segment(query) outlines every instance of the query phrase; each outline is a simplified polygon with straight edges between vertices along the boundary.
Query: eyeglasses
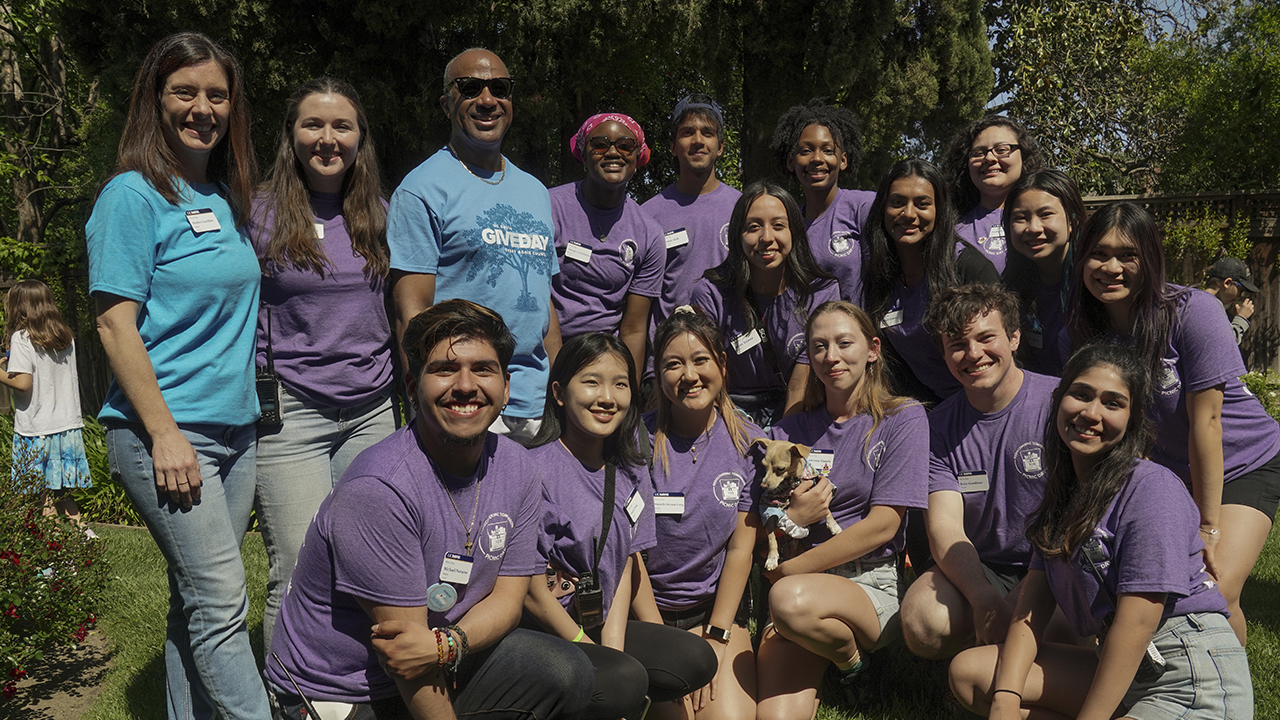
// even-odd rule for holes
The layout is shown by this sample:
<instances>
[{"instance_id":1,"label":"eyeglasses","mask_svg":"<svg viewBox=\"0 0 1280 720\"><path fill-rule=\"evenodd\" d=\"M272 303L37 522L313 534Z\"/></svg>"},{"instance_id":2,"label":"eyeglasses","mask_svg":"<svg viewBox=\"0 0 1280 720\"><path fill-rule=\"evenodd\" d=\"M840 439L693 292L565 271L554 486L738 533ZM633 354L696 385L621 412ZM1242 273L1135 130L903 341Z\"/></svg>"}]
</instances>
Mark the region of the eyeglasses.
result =
<instances>
[{"instance_id":1,"label":"eyeglasses","mask_svg":"<svg viewBox=\"0 0 1280 720\"><path fill-rule=\"evenodd\" d=\"M971 160L978 159L983 159L990 153L994 153L995 157L999 159L1006 158L1015 151L1020 150L1020 145L1016 144L1000 143L990 147L973 147L969 152L969 157Z\"/></svg>"},{"instance_id":2,"label":"eyeglasses","mask_svg":"<svg viewBox=\"0 0 1280 720\"><path fill-rule=\"evenodd\" d=\"M489 89L492 96L496 99L508 99L512 93L514 82L510 77L483 78L469 77L460 77L451 81L463 98L472 99L481 95L485 88Z\"/></svg>"},{"instance_id":3,"label":"eyeglasses","mask_svg":"<svg viewBox=\"0 0 1280 720\"><path fill-rule=\"evenodd\" d=\"M587 139L587 147L590 153L597 156L604 156L612 146L624 157L630 157L636 153L640 146L636 139L628 137L623 137L616 140L611 140L604 136L594 136Z\"/></svg>"}]
</instances>

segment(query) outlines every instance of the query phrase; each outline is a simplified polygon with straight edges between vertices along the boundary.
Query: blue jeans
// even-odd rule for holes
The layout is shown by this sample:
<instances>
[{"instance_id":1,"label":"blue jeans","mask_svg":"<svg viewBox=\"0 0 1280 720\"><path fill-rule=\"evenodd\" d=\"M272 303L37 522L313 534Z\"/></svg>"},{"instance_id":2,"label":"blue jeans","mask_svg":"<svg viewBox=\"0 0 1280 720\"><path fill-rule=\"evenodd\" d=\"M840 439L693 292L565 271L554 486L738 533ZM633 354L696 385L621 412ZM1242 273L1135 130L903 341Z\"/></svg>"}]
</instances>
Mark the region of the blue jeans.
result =
<instances>
[{"instance_id":1,"label":"blue jeans","mask_svg":"<svg viewBox=\"0 0 1280 720\"><path fill-rule=\"evenodd\" d=\"M259 430L255 505L269 564L269 573L263 623L264 648L270 648L275 622L291 577L297 556L310 524L321 503L358 454L394 431L394 415L390 398L378 398L351 408L330 407L298 397L281 387L281 428Z\"/></svg>"},{"instance_id":2,"label":"blue jeans","mask_svg":"<svg viewBox=\"0 0 1280 720\"><path fill-rule=\"evenodd\" d=\"M252 507L255 472L254 426L191 425L179 427L197 454L203 484L199 502L186 511L157 490L148 437L140 425L108 424L106 436L111 471L145 521L152 536L166 559L170 593L165 652L169 720L210 719L218 713L227 720L266 720L270 715L266 694L250 645L246 622L248 606L245 575L239 547L247 528Z\"/></svg>"},{"instance_id":3,"label":"blue jeans","mask_svg":"<svg viewBox=\"0 0 1280 720\"><path fill-rule=\"evenodd\" d=\"M1241 647L1225 616L1218 613L1198 613L1169 617L1162 622L1152 640L1167 663L1166 671L1159 679L1145 683L1134 680L1122 702L1127 716L1141 720L1212 720L1226 718L1234 720L1251 720L1254 711L1253 688L1245 649Z\"/></svg>"}]
</instances>

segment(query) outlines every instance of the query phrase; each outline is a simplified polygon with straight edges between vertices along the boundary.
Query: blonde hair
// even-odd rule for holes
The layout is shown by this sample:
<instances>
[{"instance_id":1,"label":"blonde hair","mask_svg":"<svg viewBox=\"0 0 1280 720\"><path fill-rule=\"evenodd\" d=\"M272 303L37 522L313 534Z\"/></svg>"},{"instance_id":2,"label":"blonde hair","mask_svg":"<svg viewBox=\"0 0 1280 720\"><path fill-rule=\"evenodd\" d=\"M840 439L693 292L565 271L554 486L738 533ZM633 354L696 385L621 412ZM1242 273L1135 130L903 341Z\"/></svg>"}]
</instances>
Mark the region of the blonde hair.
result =
<instances>
[{"instance_id":1,"label":"blonde hair","mask_svg":"<svg viewBox=\"0 0 1280 720\"><path fill-rule=\"evenodd\" d=\"M4 340L7 344L14 333L26 329L33 345L50 352L58 352L71 346L74 338L72 331L63 321L51 289L44 283L38 280L25 280L12 287L6 295L4 303L6 319Z\"/></svg>"},{"instance_id":2,"label":"blonde hair","mask_svg":"<svg viewBox=\"0 0 1280 720\"><path fill-rule=\"evenodd\" d=\"M685 334L691 335L708 350L720 372L723 382L719 393L715 399L715 408L719 413L734 445L740 454L745 455L750 441L728 391L728 374L724 349L724 340L720 330L706 315L696 310L679 307L671 316L659 324L655 332L653 351L654 374L658 384L656 420L654 438L654 454L661 464L664 473L669 472L667 446L672 418L672 402L661 389L661 357L668 345L675 339Z\"/></svg>"},{"instance_id":3,"label":"blonde hair","mask_svg":"<svg viewBox=\"0 0 1280 720\"><path fill-rule=\"evenodd\" d=\"M870 437L886 417L895 414L904 407L917 403L911 399L893 395L882 362L868 362L865 369L858 404L861 411L871 416L873 422L864 439L864 446L869 446ZM813 310L806 325L806 344L811 340L814 323L820 316L831 313L841 313L851 318L868 342L877 337L874 325L869 315L862 309L850 302L841 300L824 302ZM806 383L804 402L805 410L813 410L826 404L826 389L819 379L817 373L811 372Z\"/></svg>"}]
</instances>

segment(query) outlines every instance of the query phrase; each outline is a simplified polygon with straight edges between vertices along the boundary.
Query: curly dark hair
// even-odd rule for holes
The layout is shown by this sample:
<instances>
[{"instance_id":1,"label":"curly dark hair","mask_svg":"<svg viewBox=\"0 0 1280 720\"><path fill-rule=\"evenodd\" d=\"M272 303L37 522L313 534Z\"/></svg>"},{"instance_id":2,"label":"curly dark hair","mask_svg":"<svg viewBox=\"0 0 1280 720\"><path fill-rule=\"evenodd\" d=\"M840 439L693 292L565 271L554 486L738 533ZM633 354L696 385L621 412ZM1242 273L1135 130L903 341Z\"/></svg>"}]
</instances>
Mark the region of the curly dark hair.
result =
<instances>
[{"instance_id":1,"label":"curly dark hair","mask_svg":"<svg viewBox=\"0 0 1280 720\"><path fill-rule=\"evenodd\" d=\"M1045 162L1043 154L1036 140L1021 123L1004 116L989 115L971 123L953 136L944 155L943 169L947 177L951 178L955 206L958 213L962 215L980 203L980 195L969 174L969 151L978 135L990 127L997 126L1009 129L1016 135L1022 162L1021 174L1026 175L1041 170Z\"/></svg>"},{"instance_id":2,"label":"curly dark hair","mask_svg":"<svg viewBox=\"0 0 1280 720\"><path fill-rule=\"evenodd\" d=\"M961 337L978 317L996 311L1001 313L1002 327L1010 339L1020 326L1020 312L1017 297L1000 285L978 283L948 288L933 296L922 323L941 344L944 335L954 338Z\"/></svg>"},{"instance_id":3,"label":"curly dark hair","mask_svg":"<svg viewBox=\"0 0 1280 720\"><path fill-rule=\"evenodd\" d=\"M863 157L862 136L859 119L849 109L828 104L826 97L812 99L804 104L792 106L778 119L770 145L781 167L785 167L786 161L797 144L805 128L815 124L826 127L831 133L838 147L847 154L848 166L841 174L842 178L856 175Z\"/></svg>"}]
</instances>

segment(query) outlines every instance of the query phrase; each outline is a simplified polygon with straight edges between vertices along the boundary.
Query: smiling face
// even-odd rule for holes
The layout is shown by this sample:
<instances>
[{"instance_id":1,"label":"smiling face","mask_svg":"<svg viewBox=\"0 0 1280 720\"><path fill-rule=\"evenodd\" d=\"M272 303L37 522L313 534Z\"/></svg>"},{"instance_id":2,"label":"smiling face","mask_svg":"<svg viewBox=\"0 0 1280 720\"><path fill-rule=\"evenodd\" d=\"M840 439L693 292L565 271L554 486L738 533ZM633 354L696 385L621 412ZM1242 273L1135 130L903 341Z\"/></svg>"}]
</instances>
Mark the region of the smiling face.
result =
<instances>
[{"instance_id":1,"label":"smiling face","mask_svg":"<svg viewBox=\"0 0 1280 720\"><path fill-rule=\"evenodd\" d=\"M781 268L792 248L790 224L786 207L782 200L766 193L755 199L747 209L741 240L748 262L753 269L774 270Z\"/></svg>"},{"instance_id":2,"label":"smiling face","mask_svg":"<svg viewBox=\"0 0 1280 720\"><path fill-rule=\"evenodd\" d=\"M229 81L220 63L211 60L200 64L180 68L171 73L165 80L160 99L161 125L166 143L176 156L188 180L204 181L209 155L229 131L228 125L231 108Z\"/></svg>"},{"instance_id":3,"label":"smiling face","mask_svg":"<svg viewBox=\"0 0 1280 720\"><path fill-rule=\"evenodd\" d=\"M841 311L833 310L814 318L811 324L808 340L808 351L812 370L825 388L829 398L848 395L858 392L864 382L869 364L878 361L880 353L880 341L878 337L867 337L853 317Z\"/></svg>"},{"instance_id":4,"label":"smiling face","mask_svg":"<svg viewBox=\"0 0 1280 720\"><path fill-rule=\"evenodd\" d=\"M440 99L441 106L450 118L453 126L452 142L477 146L499 146L512 121L512 103L510 97L502 99L495 98L487 86L478 96L469 99L464 97L452 81L462 77L489 78L510 77L505 64L494 54L486 50L471 50L459 56L451 63L446 81L447 87Z\"/></svg>"},{"instance_id":5,"label":"smiling face","mask_svg":"<svg viewBox=\"0 0 1280 720\"><path fill-rule=\"evenodd\" d=\"M976 316L959 337L943 333L941 339L944 359L951 373L961 384L971 405L985 411L993 406L992 399L1011 399L1021 384L1021 375L1017 371L1013 356L1020 343L1020 332L1015 330L1011 338L1004 327L1002 314L996 309Z\"/></svg>"},{"instance_id":6,"label":"smiling face","mask_svg":"<svg viewBox=\"0 0 1280 720\"><path fill-rule=\"evenodd\" d=\"M509 380L492 345L488 341L459 337L438 343L426 358L420 376L415 379L410 372L406 380L410 396L415 398L419 412L417 431L427 448L449 446L471 447L482 441L489 427L499 415L509 396Z\"/></svg>"},{"instance_id":7,"label":"smiling face","mask_svg":"<svg viewBox=\"0 0 1280 720\"><path fill-rule=\"evenodd\" d=\"M292 131L295 155L304 170L308 186L316 192L340 193L343 179L354 163L361 138L356 109L349 99L339 94L315 93L304 98L298 105Z\"/></svg>"},{"instance_id":8,"label":"smiling face","mask_svg":"<svg viewBox=\"0 0 1280 720\"><path fill-rule=\"evenodd\" d=\"M916 176L906 176L893 181L890 186L888 200L885 206L884 226L889 236L900 245L919 245L932 233L937 212L933 185L923 178Z\"/></svg>"},{"instance_id":9,"label":"smiling face","mask_svg":"<svg viewBox=\"0 0 1280 720\"><path fill-rule=\"evenodd\" d=\"M848 156L836 143L834 137L826 126L813 124L804 128L794 149L786 164L788 171L794 173L806 193L817 191L832 191L837 185L840 172L848 167Z\"/></svg>"},{"instance_id":10,"label":"smiling face","mask_svg":"<svg viewBox=\"0 0 1280 720\"><path fill-rule=\"evenodd\" d=\"M1132 305L1142 285L1143 279L1138 250L1132 240L1113 228L1088 250L1083 266L1082 279L1085 288L1103 304Z\"/></svg>"},{"instance_id":11,"label":"smiling face","mask_svg":"<svg viewBox=\"0 0 1280 720\"><path fill-rule=\"evenodd\" d=\"M1005 158L997 158L993 150L977 158L972 158L972 150L977 149L989 149L1002 144L1018 145L1018 135L1010 128L996 125L984 129L974 140L970 146L969 172L971 180L985 201L996 201L995 206L1003 203L1004 198L1022 174L1022 157L1021 150L1015 150Z\"/></svg>"},{"instance_id":12,"label":"smiling face","mask_svg":"<svg viewBox=\"0 0 1280 720\"><path fill-rule=\"evenodd\" d=\"M724 351L714 352L693 334L687 332L673 338L662 351L660 356L661 388L664 395L670 401L672 414L705 412L714 407L717 399L724 386Z\"/></svg>"},{"instance_id":13,"label":"smiling face","mask_svg":"<svg viewBox=\"0 0 1280 720\"><path fill-rule=\"evenodd\" d=\"M631 402L631 390L626 359L607 351L575 373L566 384L552 382L552 391L555 402L564 408L565 420L564 435L572 437L567 445L587 444L607 438L622 424Z\"/></svg>"},{"instance_id":14,"label":"smiling face","mask_svg":"<svg viewBox=\"0 0 1280 720\"><path fill-rule=\"evenodd\" d=\"M1124 438L1131 416L1131 404L1130 391L1117 368L1108 364L1098 364L1079 374L1067 389L1059 405L1056 417L1056 425L1059 435L1070 451L1074 460L1085 460L1088 467Z\"/></svg>"},{"instance_id":15,"label":"smiling face","mask_svg":"<svg viewBox=\"0 0 1280 720\"><path fill-rule=\"evenodd\" d=\"M722 143L715 122L702 114L690 112L686 114L675 129L670 149L677 162L680 171L707 172L714 168L723 151Z\"/></svg>"},{"instance_id":16,"label":"smiling face","mask_svg":"<svg viewBox=\"0 0 1280 720\"><path fill-rule=\"evenodd\" d=\"M618 187L626 184L635 174L639 153L637 140L635 134L620 123L612 120L599 125L591 130L583 151L583 159L587 182L607 187ZM613 143L623 139L629 139L638 149L626 156ZM603 146L603 141L596 141L597 137L609 140L608 148L603 153L599 153L592 147L596 142Z\"/></svg>"},{"instance_id":17,"label":"smiling face","mask_svg":"<svg viewBox=\"0 0 1280 720\"><path fill-rule=\"evenodd\" d=\"M1013 247L1024 256L1037 263L1055 263L1059 267L1065 258L1073 228L1061 201L1054 194L1033 188L1020 194L1013 206L1009 208Z\"/></svg>"}]
</instances>

